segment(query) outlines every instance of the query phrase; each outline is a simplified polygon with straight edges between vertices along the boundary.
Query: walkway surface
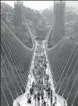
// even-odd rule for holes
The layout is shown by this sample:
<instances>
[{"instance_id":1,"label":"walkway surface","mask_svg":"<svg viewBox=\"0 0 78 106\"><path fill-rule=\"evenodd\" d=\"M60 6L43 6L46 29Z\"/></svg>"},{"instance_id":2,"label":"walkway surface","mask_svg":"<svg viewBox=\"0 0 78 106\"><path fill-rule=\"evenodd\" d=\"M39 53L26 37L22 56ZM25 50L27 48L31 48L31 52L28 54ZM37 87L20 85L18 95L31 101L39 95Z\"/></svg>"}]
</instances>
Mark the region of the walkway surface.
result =
<instances>
[{"instance_id":1,"label":"walkway surface","mask_svg":"<svg viewBox=\"0 0 78 106\"><path fill-rule=\"evenodd\" d=\"M20 96L14 101L13 106L35 106L35 103L34 100L32 100L31 104L29 104L27 103L27 98L26 97L27 94L25 93L22 95ZM53 103L54 103L54 98L56 96L57 97L57 102L55 106L67 106L67 103L66 100L60 96L56 94L53 94L56 95L53 98ZM49 104L48 106L52 106L50 105L49 101L46 103ZM41 105L36 105L36 106L41 106ZM20 105L18 105L19 103ZM47 106L47 105L46 105Z\"/></svg>"},{"instance_id":2,"label":"walkway surface","mask_svg":"<svg viewBox=\"0 0 78 106\"><path fill-rule=\"evenodd\" d=\"M41 41L37 41L36 43L35 41L35 48L32 61L29 74L28 77L28 82L27 84L25 93L18 97L17 98L13 103L13 106L52 106L53 103L55 103L55 106L67 106L67 103L64 98L63 98L55 93L54 83L53 78L49 64L48 58L46 52L46 42L44 41L45 42ZM32 96L30 93L30 88L34 88L32 89L34 90ZM30 103L26 102L29 100L32 102ZM43 99L41 99L43 93L44 97L43 95ZM40 100L38 103L38 97L40 98L39 101ZM46 105L44 105L44 100L46 103ZM33 81L34 83L34 87L32 87L33 85ZM36 94L36 99L34 98L35 96ZM38 94L40 93L40 97ZM51 92L50 93L50 94L47 93ZM42 94L41 91L43 92ZM47 91L48 90L50 91Z\"/></svg>"}]
</instances>

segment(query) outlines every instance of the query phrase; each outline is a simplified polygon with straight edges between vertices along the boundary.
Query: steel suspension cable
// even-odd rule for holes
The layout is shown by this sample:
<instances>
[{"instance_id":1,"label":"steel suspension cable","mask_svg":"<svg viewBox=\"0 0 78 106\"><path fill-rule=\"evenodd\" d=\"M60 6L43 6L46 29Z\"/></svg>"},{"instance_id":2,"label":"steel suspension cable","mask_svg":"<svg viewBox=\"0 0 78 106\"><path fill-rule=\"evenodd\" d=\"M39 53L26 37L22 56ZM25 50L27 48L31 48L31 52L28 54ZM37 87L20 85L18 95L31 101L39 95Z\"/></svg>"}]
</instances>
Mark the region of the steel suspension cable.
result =
<instances>
[{"instance_id":1,"label":"steel suspension cable","mask_svg":"<svg viewBox=\"0 0 78 106\"><path fill-rule=\"evenodd\" d=\"M1 60L2 60L6 70L11 82L16 93L16 96L19 96L17 92L13 82L11 77L5 64L2 56L1 55Z\"/></svg>"},{"instance_id":2,"label":"steel suspension cable","mask_svg":"<svg viewBox=\"0 0 78 106\"><path fill-rule=\"evenodd\" d=\"M18 57L18 56L17 57L17 58L22 69L24 61L21 60L21 63L20 60ZM21 53L19 52L19 54L18 54L18 53L15 49L15 53L16 55L19 55L20 53L20 57L21 55ZM13 51L15 48L15 46L13 43L12 47L13 45ZM10 40L9 43L12 43ZM14 37L15 37L15 36L14 35ZM22 77L22 79L23 79L23 78Z\"/></svg>"},{"instance_id":3,"label":"steel suspension cable","mask_svg":"<svg viewBox=\"0 0 78 106\"><path fill-rule=\"evenodd\" d=\"M3 22L6 28L8 28L8 29L12 35L14 35L15 38L19 41L20 41L20 43L24 44L16 37L16 36L7 26L4 22ZM23 46L24 46L25 45L23 45Z\"/></svg>"},{"instance_id":4,"label":"steel suspension cable","mask_svg":"<svg viewBox=\"0 0 78 106\"><path fill-rule=\"evenodd\" d=\"M4 91L2 87L2 84L1 86L1 90L5 99L7 106L10 106L6 97Z\"/></svg>"},{"instance_id":5,"label":"steel suspension cable","mask_svg":"<svg viewBox=\"0 0 78 106\"><path fill-rule=\"evenodd\" d=\"M61 70L57 75L57 81L60 75L61 73L62 75L61 71L62 73L62 70L66 64L67 63L71 55L72 54L70 54L72 49L71 47L67 53L67 56L65 52L65 54L66 56L62 57L66 59L63 59L63 62L61 62L61 66L62 66L61 69L57 69L60 70ZM67 58L68 60L66 61ZM62 65L62 64L63 64L64 65ZM68 58L68 57L69 57L69 58Z\"/></svg>"},{"instance_id":6,"label":"steel suspension cable","mask_svg":"<svg viewBox=\"0 0 78 106\"><path fill-rule=\"evenodd\" d=\"M7 45L9 45L5 42L8 40L3 41L6 43L6 47L8 48L7 50L9 51L7 51L11 60L14 65L16 65L17 64L15 60L16 59L12 57L14 57L12 51L9 49ZM21 77L17 71L16 71L19 77L20 81L24 87ZM17 70L16 66L15 69ZM11 54L13 55L10 55Z\"/></svg>"},{"instance_id":7,"label":"steel suspension cable","mask_svg":"<svg viewBox=\"0 0 78 106\"><path fill-rule=\"evenodd\" d=\"M69 79L63 92L62 96L63 96L66 90L69 83L74 72L76 66L78 62L78 59L72 71Z\"/></svg>"},{"instance_id":8,"label":"steel suspension cable","mask_svg":"<svg viewBox=\"0 0 78 106\"><path fill-rule=\"evenodd\" d=\"M19 55L15 49L15 53L17 56L17 61L19 61L19 64L22 69L23 67L23 65L24 61L22 61L18 58L18 54L19 56L20 52ZM24 79L22 75L20 74L19 74L23 83L22 83L24 87ZM15 61L15 62L18 68L19 68L16 62L16 58ZM13 49L12 49L13 51L15 46L13 44ZM20 73L20 72L19 71L19 73Z\"/></svg>"},{"instance_id":9,"label":"steel suspension cable","mask_svg":"<svg viewBox=\"0 0 78 106\"><path fill-rule=\"evenodd\" d=\"M60 64L59 60L60 62L61 60L61 58L59 58L56 63L57 63L55 69L54 67L54 72L57 68L58 70L58 67ZM59 57L64 53L65 53L63 49L63 51L61 50Z\"/></svg>"},{"instance_id":10,"label":"steel suspension cable","mask_svg":"<svg viewBox=\"0 0 78 106\"><path fill-rule=\"evenodd\" d=\"M28 31L32 40L33 44L33 49L35 46L35 37L32 32L30 28L26 18L25 17L24 15L24 20L26 24L25 28L27 26Z\"/></svg>"},{"instance_id":11,"label":"steel suspension cable","mask_svg":"<svg viewBox=\"0 0 78 106\"><path fill-rule=\"evenodd\" d=\"M54 49L55 48L64 40L64 41L69 39L69 37L67 36L63 36L65 37L61 37L63 38L56 44L51 48L50 49L48 48L49 51Z\"/></svg>"},{"instance_id":12,"label":"steel suspension cable","mask_svg":"<svg viewBox=\"0 0 78 106\"><path fill-rule=\"evenodd\" d=\"M2 19L1 18L1 22L8 30L18 41L19 42L23 45L23 47L27 48L25 44L20 40L16 37L16 35L12 32L10 28L8 28L8 26L4 23ZM29 49L29 48L28 47L28 49Z\"/></svg>"},{"instance_id":13,"label":"steel suspension cable","mask_svg":"<svg viewBox=\"0 0 78 106\"><path fill-rule=\"evenodd\" d=\"M68 69L64 77L60 87L57 92L58 94L60 90L66 77L69 71L69 69L73 61L76 54L76 52L72 59L71 64L70 64ZM76 51L77 53L77 50Z\"/></svg>"},{"instance_id":14,"label":"steel suspension cable","mask_svg":"<svg viewBox=\"0 0 78 106\"><path fill-rule=\"evenodd\" d=\"M14 100L13 96L11 92L8 84L5 78L3 71L1 69L1 74L3 77L5 81L7 87L12 99L12 102Z\"/></svg>"},{"instance_id":15,"label":"steel suspension cable","mask_svg":"<svg viewBox=\"0 0 78 106\"><path fill-rule=\"evenodd\" d=\"M28 25L27 26L28 28ZM30 30L29 29L29 31L30 31ZM11 30L11 32L12 32L12 31Z\"/></svg>"},{"instance_id":16,"label":"steel suspension cable","mask_svg":"<svg viewBox=\"0 0 78 106\"><path fill-rule=\"evenodd\" d=\"M26 62L24 61L20 61L18 57L19 64L23 69L24 66L22 65ZM22 75L21 78L23 81L24 88L25 88L25 84L24 83L25 81ZM21 56L21 53L18 54L18 51L17 54L18 56L20 54ZM23 76L25 76L26 79L27 74ZM15 46L14 45L14 47L15 47ZM21 64L21 62L22 62L22 63ZM19 67L18 66L18 68L19 68Z\"/></svg>"},{"instance_id":17,"label":"steel suspension cable","mask_svg":"<svg viewBox=\"0 0 78 106\"><path fill-rule=\"evenodd\" d=\"M58 69L59 64L60 66L59 62L60 64L59 60L59 58L56 63L57 63L55 69L54 67L53 72L57 69ZM65 52L61 50L60 54L61 56L63 52ZM56 78L59 73L59 71L58 71L56 76ZM55 81L55 87L57 82L58 81ZM60 58L60 60L61 60L61 59ZM56 67L57 67L57 68L56 69ZM55 78L55 80L56 80L56 79Z\"/></svg>"},{"instance_id":18,"label":"steel suspension cable","mask_svg":"<svg viewBox=\"0 0 78 106\"><path fill-rule=\"evenodd\" d=\"M56 79L56 78L59 72L60 71L57 71L57 75L56 74L55 81L55 86L57 82ZM60 66L58 65L60 64L56 64L57 66L56 67ZM53 74L55 69L54 67ZM58 60L59 60L59 59L58 58ZM58 63L59 63L59 62L58 61Z\"/></svg>"},{"instance_id":19,"label":"steel suspension cable","mask_svg":"<svg viewBox=\"0 0 78 106\"><path fill-rule=\"evenodd\" d=\"M56 81L55 80L53 71L51 71L52 75L53 82L54 84L54 89L55 87Z\"/></svg>"},{"instance_id":20,"label":"steel suspension cable","mask_svg":"<svg viewBox=\"0 0 78 106\"><path fill-rule=\"evenodd\" d=\"M62 60L61 59L60 57L60 62L59 63L59 58L58 61L58 67L56 65L57 70L59 70L58 68L59 66L60 65ZM61 52L60 56L63 55L61 56L65 55L66 56L64 51L61 51ZM58 72L56 76L57 77L59 73L59 71ZM66 47L67 49L67 46ZM65 49L64 48L64 50L65 50ZM63 60L64 62L64 59Z\"/></svg>"},{"instance_id":21,"label":"steel suspension cable","mask_svg":"<svg viewBox=\"0 0 78 106\"><path fill-rule=\"evenodd\" d=\"M34 60L35 55L34 57L35 53L34 55L35 51L35 49L31 60L29 71L28 75L29 77L29 75L32 71L33 67L32 67L34 63L32 60ZM26 81L25 86L25 91L26 89L28 80L28 76L27 79L24 81ZM26 76L26 75L25 74L25 76Z\"/></svg>"},{"instance_id":22,"label":"steel suspension cable","mask_svg":"<svg viewBox=\"0 0 78 106\"><path fill-rule=\"evenodd\" d=\"M73 106L74 106L74 103L78 94L78 89L73 100L72 105Z\"/></svg>"},{"instance_id":23,"label":"steel suspension cable","mask_svg":"<svg viewBox=\"0 0 78 106\"><path fill-rule=\"evenodd\" d=\"M65 70L66 69L66 67L68 64L75 49L75 47L73 48L73 51L72 48L71 49L68 56L69 58L68 58L67 62L65 63L65 65L62 66L61 71L59 75L60 75L60 77L58 76L58 81L56 85L57 85L61 77L61 79L64 73L63 72L62 70ZM72 52L71 52L72 49ZM71 54L70 54L71 53ZM65 58L65 57L64 57ZM65 72L65 71L64 72ZM61 74L61 75L60 74Z\"/></svg>"},{"instance_id":24,"label":"steel suspension cable","mask_svg":"<svg viewBox=\"0 0 78 106\"><path fill-rule=\"evenodd\" d=\"M12 51L10 51L10 49L8 49L8 53L10 57L12 58L12 61L14 61L14 64L17 65L16 60L15 58L13 58L14 56L13 56L13 50ZM18 75L22 84L24 86L23 81L22 81L20 74L18 73ZM6 43L6 46L8 47L7 45L9 45L10 46L10 44L9 43L7 43L7 40L4 40L5 43ZM12 57L10 56L10 53L12 54ZM16 70L18 69L15 66ZM6 37L2 39L5 39ZM12 52L12 53L11 52ZM19 68L19 67L18 67Z\"/></svg>"},{"instance_id":25,"label":"steel suspension cable","mask_svg":"<svg viewBox=\"0 0 78 106\"><path fill-rule=\"evenodd\" d=\"M77 74L74 81L70 91L66 100L68 101L70 95L73 87L75 83L77 76L78 78L78 72Z\"/></svg>"},{"instance_id":26,"label":"steel suspension cable","mask_svg":"<svg viewBox=\"0 0 78 106\"><path fill-rule=\"evenodd\" d=\"M11 70L16 80L16 82L22 94L23 94L23 92L21 88L20 87L19 83L15 74L13 70L10 62L9 61L7 56L5 52L3 53L5 54L7 61L8 59L9 65L11 68ZM3 50L4 51L3 47L1 46Z\"/></svg>"},{"instance_id":27,"label":"steel suspension cable","mask_svg":"<svg viewBox=\"0 0 78 106\"><path fill-rule=\"evenodd\" d=\"M31 61L30 69L29 69L29 74L28 74L28 77L29 75L32 74L35 80L35 78L32 72L32 69L34 68L34 61L35 61L36 50L37 50L37 47L36 44L34 45L34 53L33 53L33 56ZM29 80L29 78L27 80ZM26 86L27 89L27 86ZM36 43L36 42L35 42ZM28 82L29 82L29 81ZM25 90L26 90L26 89Z\"/></svg>"},{"instance_id":28,"label":"steel suspension cable","mask_svg":"<svg viewBox=\"0 0 78 106\"><path fill-rule=\"evenodd\" d=\"M76 48L76 46L75 46L72 51L66 64L62 72L58 81L56 85L56 89L59 84L60 80L62 77L68 64L74 51Z\"/></svg>"},{"instance_id":29,"label":"steel suspension cable","mask_svg":"<svg viewBox=\"0 0 78 106\"><path fill-rule=\"evenodd\" d=\"M50 65L47 53L46 52L46 51L44 51L46 58L47 61L49 66L50 72L51 70ZM56 89L54 87L55 83L53 79L52 71L51 74L52 76L51 76L53 83L53 88ZM45 48L43 49L45 50Z\"/></svg>"},{"instance_id":30,"label":"steel suspension cable","mask_svg":"<svg viewBox=\"0 0 78 106\"><path fill-rule=\"evenodd\" d=\"M13 34L11 35L16 35L14 37L17 35ZM13 33L11 30L10 33L12 32ZM10 29L9 28L9 30L10 30ZM19 41L20 41L20 40L19 39ZM23 78L23 80L24 80L24 79Z\"/></svg>"}]
</instances>

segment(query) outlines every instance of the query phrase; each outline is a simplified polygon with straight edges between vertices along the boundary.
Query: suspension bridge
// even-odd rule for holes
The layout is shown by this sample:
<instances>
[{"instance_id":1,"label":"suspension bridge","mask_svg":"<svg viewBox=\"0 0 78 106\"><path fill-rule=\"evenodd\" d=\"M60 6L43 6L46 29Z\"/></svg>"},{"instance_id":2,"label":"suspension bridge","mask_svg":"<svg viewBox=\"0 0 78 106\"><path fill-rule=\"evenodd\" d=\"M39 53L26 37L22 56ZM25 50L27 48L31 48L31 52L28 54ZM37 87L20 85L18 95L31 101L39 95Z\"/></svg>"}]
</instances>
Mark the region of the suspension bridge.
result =
<instances>
[{"instance_id":1,"label":"suspension bridge","mask_svg":"<svg viewBox=\"0 0 78 106\"><path fill-rule=\"evenodd\" d=\"M40 50L36 48L37 46L35 42L34 41L34 37L32 37L33 35L27 23L29 33L30 33L32 40L34 45L32 50L28 48L22 43L5 23L1 20L1 94L3 98L5 106L13 106L11 105L18 106L30 106L30 104L27 104L27 100L26 95L27 95L29 91L29 86L30 88L33 81L37 81L37 76L36 72L35 75L31 75L33 74L31 70L32 70L34 65L33 65L35 60L33 59L37 56L35 55L39 55L44 54L48 62L48 68L46 71L47 75L49 73L50 82L51 84L51 88L53 92L53 104L54 102L54 97L58 98L57 99L57 103L54 105L57 106L78 106L76 105L78 102L78 88L75 88L78 83L78 44L74 42L72 42L69 38L65 38L60 41L57 45L50 50L48 52L47 47L47 41L44 47L42 42L42 46L41 43L40 42L39 46L41 45L42 49L40 47ZM56 60L54 64L52 64L52 58L51 53L56 50L56 48L64 42L65 42L66 40L66 42L61 48L61 49L56 57L57 61ZM35 103L32 103L32 106L35 106ZM31 83L30 86L27 84ZM47 104L50 106L50 103ZM48 98L47 101L49 102ZM46 83L42 84L45 85L45 84ZM46 39L48 39L47 37ZM41 54L40 52L41 50ZM36 78L35 76L36 74ZM41 106L41 104L39 105ZM38 50L40 51L37 51ZM39 53L36 53L37 52Z\"/></svg>"}]
</instances>

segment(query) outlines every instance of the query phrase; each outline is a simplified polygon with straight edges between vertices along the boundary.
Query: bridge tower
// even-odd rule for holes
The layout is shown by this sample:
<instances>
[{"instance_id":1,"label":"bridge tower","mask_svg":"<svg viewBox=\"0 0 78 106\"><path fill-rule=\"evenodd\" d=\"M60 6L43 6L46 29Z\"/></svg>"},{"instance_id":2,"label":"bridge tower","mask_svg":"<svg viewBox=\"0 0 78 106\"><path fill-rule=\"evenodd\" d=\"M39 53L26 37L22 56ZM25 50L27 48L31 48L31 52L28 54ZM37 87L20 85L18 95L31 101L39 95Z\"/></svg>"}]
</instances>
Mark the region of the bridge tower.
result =
<instances>
[{"instance_id":1,"label":"bridge tower","mask_svg":"<svg viewBox=\"0 0 78 106\"><path fill-rule=\"evenodd\" d=\"M14 3L14 25L17 26L15 27L22 26L23 16L23 2L18 1Z\"/></svg>"},{"instance_id":2,"label":"bridge tower","mask_svg":"<svg viewBox=\"0 0 78 106\"><path fill-rule=\"evenodd\" d=\"M53 26L54 30L53 29L54 33L54 36L56 36L58 40L61 36L64 36L65 34L65 1L54 1L54 28Z\"/></svg>"}]
</instances>

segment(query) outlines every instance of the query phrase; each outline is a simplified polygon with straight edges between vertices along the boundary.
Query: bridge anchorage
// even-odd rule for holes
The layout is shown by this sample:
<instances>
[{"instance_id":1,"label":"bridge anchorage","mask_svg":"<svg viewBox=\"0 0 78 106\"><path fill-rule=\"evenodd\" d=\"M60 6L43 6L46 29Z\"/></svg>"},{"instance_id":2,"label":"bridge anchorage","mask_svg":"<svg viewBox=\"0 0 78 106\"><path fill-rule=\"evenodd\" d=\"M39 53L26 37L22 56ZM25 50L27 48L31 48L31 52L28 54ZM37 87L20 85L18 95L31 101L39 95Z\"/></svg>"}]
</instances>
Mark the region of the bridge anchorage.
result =
<instances>
[{"instance_id":1,"label":"bridge anchorage","mask_svg":"<svg viewBox=\"0 0 78 106\"><path fill-rule=\"evenodd\" d=\"M46 52L46 40L42 41L39 41L35 40L34 52L31 64L30 71L28 77L28 82L26 86L25 93L15 99L13 103L13 106L67 106L67 101L63 98L57 94L56 94L54 86L53 77L51 72L49 63L48 58Z\"/></svg>"}]
</instances>

